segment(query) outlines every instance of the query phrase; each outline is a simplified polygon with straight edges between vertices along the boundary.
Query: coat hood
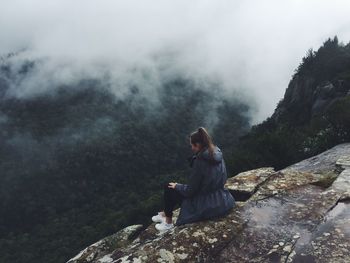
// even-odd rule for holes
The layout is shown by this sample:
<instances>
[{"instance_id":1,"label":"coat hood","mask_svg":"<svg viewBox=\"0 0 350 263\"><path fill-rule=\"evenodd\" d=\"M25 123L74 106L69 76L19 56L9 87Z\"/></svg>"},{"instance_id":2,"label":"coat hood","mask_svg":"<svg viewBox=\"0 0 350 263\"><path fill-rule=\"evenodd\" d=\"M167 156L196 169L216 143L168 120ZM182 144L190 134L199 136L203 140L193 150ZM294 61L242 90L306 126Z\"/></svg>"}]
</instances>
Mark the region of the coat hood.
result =
<instances>
[{"instance_id":1,"label":"coat hood","mask_svg":"<svg viewBox=\"0 0 350 263\"><path fill-rule=\"evenodd\" d=\"M223 158L223 155L221 149L217 146L215 146L214 149L213 160L210 155L209 150L210 149L206 148L198 153L198 157L199 156L204 159L216 164L221 162Z\"/></svg>"}]
</instances>

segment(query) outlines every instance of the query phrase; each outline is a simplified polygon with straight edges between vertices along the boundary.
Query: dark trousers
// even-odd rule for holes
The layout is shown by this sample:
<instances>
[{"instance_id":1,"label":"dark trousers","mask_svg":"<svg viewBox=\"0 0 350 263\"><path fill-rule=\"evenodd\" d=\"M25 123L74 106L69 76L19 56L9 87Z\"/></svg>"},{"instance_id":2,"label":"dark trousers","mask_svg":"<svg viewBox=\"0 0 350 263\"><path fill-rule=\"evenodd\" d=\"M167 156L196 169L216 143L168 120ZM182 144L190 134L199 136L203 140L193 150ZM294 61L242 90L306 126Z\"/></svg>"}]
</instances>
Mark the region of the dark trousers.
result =
<instances>
[{"instance_id":1,"label":"dark trousers","mask_svg":"<svg viewBox=\"0 0 350 263\"><path fill-rule=\"evenodd\" d=\"M174 208L178 203L180 206L184 197L176 190L168 187L168 183L165 183L163 187L164 189L164 212L167 217L172 217Z\"/></svg>"}]
</instances>

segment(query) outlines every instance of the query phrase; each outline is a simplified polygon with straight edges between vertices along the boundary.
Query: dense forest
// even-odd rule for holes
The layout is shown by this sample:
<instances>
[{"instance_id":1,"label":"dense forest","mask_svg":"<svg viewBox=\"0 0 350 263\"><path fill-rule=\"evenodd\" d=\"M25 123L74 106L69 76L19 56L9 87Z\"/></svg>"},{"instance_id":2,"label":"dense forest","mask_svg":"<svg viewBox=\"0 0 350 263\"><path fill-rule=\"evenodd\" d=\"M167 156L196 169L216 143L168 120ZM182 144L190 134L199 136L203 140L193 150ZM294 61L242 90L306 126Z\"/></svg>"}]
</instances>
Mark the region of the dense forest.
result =
<instances>
[{"instance_id":1,"label":"dense forest","mask_svg":"<svg viewBox=\"0 0 350 263\"><path fill-rule=\"evenodd\" d=\"M227 96L217 83L199 83L188 77L166 78L157 92L158 103L151 103L143 94L142 86L133 85L122 99L115 95L102 79L83 79L73 86L56 86L53 92L22 98L9 95L12 88L19 83L23 84L40 65L37 61L18 60L15 53L3 56L0 61L0 214L0 262L56 262L64 262L87 246L127 225L150 222L150 216L162 206L161 185L167 181L185 182L186 176L190 171L186 160L191 153L188 138L189 133L199 126L205 126L213 136L215 144L222 148L230 177L244 170L265 166L272 166L279 169L345 141L350 141L350 65L350 44L344 45L335 37L325 41L317 51L309 50L295 71L282 99L278 103L274 114L261 123L250 127L249 111L253 105L237 100L235 95Z\"/></svg>"},{"instance_id":2,"label":"dense forest","mask_svg":"<svg viewBox=\"0 0 350 263\"><path fill-rule=\"evenodd\" d=\"M14 87L25 84L41 66L40 62L17 59L19 54L9 54L2 58L0 70L0 172L0 262L46 262L64 262L81 249L103 237L131 224L149 222L152 215L162 207L162 183L169 181L184 181L189 171L187 159L191 152L188 135L200 126L204 126L215 136L215 143L221 146L224 152L231 152L239 136L247 132L249 128L248 105L228 96L214 83L206 83L207 88L193 79L176 77L172 79L166 78L157 92L157 100L153 102L143 93L142 86L131 85L123 98L117 97L105 79L82 79L75 85L65 85L53 87L51 92L21 97L12 96Z\"/></svg>"}]
</instances>

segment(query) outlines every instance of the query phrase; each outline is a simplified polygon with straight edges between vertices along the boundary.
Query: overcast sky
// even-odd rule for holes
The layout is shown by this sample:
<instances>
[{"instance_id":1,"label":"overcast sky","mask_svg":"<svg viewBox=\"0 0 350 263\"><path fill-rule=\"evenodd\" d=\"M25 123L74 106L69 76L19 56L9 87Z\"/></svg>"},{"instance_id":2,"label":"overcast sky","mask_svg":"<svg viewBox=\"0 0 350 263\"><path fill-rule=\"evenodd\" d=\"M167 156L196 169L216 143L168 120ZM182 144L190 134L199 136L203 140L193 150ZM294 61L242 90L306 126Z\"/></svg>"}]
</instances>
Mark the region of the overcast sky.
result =
<instances>
[{"instance_id":1,"label":"overcast sky","mask_svg":"<svg viewBox=\"0 0 350 263\"><path fill-rule=\"evenodd\" d=\"M202 0L149 0L128 0L122 1L90 0L0 0L0 56L8 52L27 49L21 56L31 58L45 58L47 65L23 86L16 90L18 97L47 91L50 87L47 81L53 81L65 83L74 81L81 75L99 75L107 68L116 80L126 85L131 82L144 83L145 91L152 94L152 87L157 85L159 65L197 78L212 78L220 80L227 90L240 90L252 96L258 104L258 111L253 118L254 122L259 122L271 115L277 103L282 97L293 72L309 48L317 49L327 38L337 35L340 41L346 43L350 42L350 1L331 0L327 1L317 0L290 1L284 0L214 0L210 1ZM135 67L148 68L147 82L144 76L136 76L129 70ZM119 85L117 92L123 92Z\"/></svg>"}]
</instances>

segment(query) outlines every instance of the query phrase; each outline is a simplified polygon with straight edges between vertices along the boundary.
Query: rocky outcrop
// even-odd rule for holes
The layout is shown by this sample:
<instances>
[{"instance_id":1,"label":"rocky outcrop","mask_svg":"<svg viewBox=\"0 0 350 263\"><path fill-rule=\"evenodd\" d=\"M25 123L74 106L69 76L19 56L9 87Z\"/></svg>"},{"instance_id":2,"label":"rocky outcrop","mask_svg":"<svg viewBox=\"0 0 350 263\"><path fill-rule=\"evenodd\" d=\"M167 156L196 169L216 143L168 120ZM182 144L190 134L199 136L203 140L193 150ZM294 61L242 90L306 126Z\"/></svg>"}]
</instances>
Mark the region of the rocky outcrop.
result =
<instances>
[{"instance_id":1,"label":"rocky outcrop","mask_svg":"<svg viewBox=\"0 0 350 263\"><path fill-rule=\"evenodd\" d=\"M350 91L350 87L348 83L341 79L333 80L333 82L329 81L325 81L318 83L316 79L310 76L300 76L296 74L289 83L283 98L278 105L271 117L278 123L287 117L285 115L295 114L293 119L296 122L301 121L302 123L307 122L313 117L317 115L322 115L331 105L347 95Z\"/></svg>"},{"instance_id":2,"label":"rocky outcrop","mask_svg":"<svg viewBox=\"0 0 350 263\"><path fill-rule=\"evenodd\" d=\"M276 171L271 167L264 167L244 172L243 172L233 177L227 179L226 187L228 188L235 198L235 200L242 201L249 199L256 191L261 184L271 176Z\"/></svg>"},{"instance_id":3,"label":"rocky outcrop","mask_svg":"<svg viewBox=\"0 0 350 263\"><path fill-rule=\"evenodd\" d=\"M131 239L143 229L143 225L139 224L140 225L132 225L125 228L112 235L106 237L91 245L83 250L77 255L73 258L67 262L94 262L95 259L99 259L99 262L104 262L109 260L108 254L117 248L121 248L129 245Z\"/></svg>"},{"instance_id":4,"label":"rocky outcrop","mask_svg":"<svg viewBox=\"0 0 350 263\"><path fill-rule=\"evenodd\" d=\"M264 167L241 173L227 180L226 186L237 199L236 205L228 215L224 217L178 226L166 232L159 232L154 228L154 223L142 230L141 225L130 226L109 237L107 246L104 238L82 251L68 263L97 262L239 262L349 262L350 254L350 197L349 193L350 177L350 142L336 146L316 156L307 159L278 171L270 167ZM176 210L174 220L176 220L179 210Z\"/></svg>"}]
</instances>

